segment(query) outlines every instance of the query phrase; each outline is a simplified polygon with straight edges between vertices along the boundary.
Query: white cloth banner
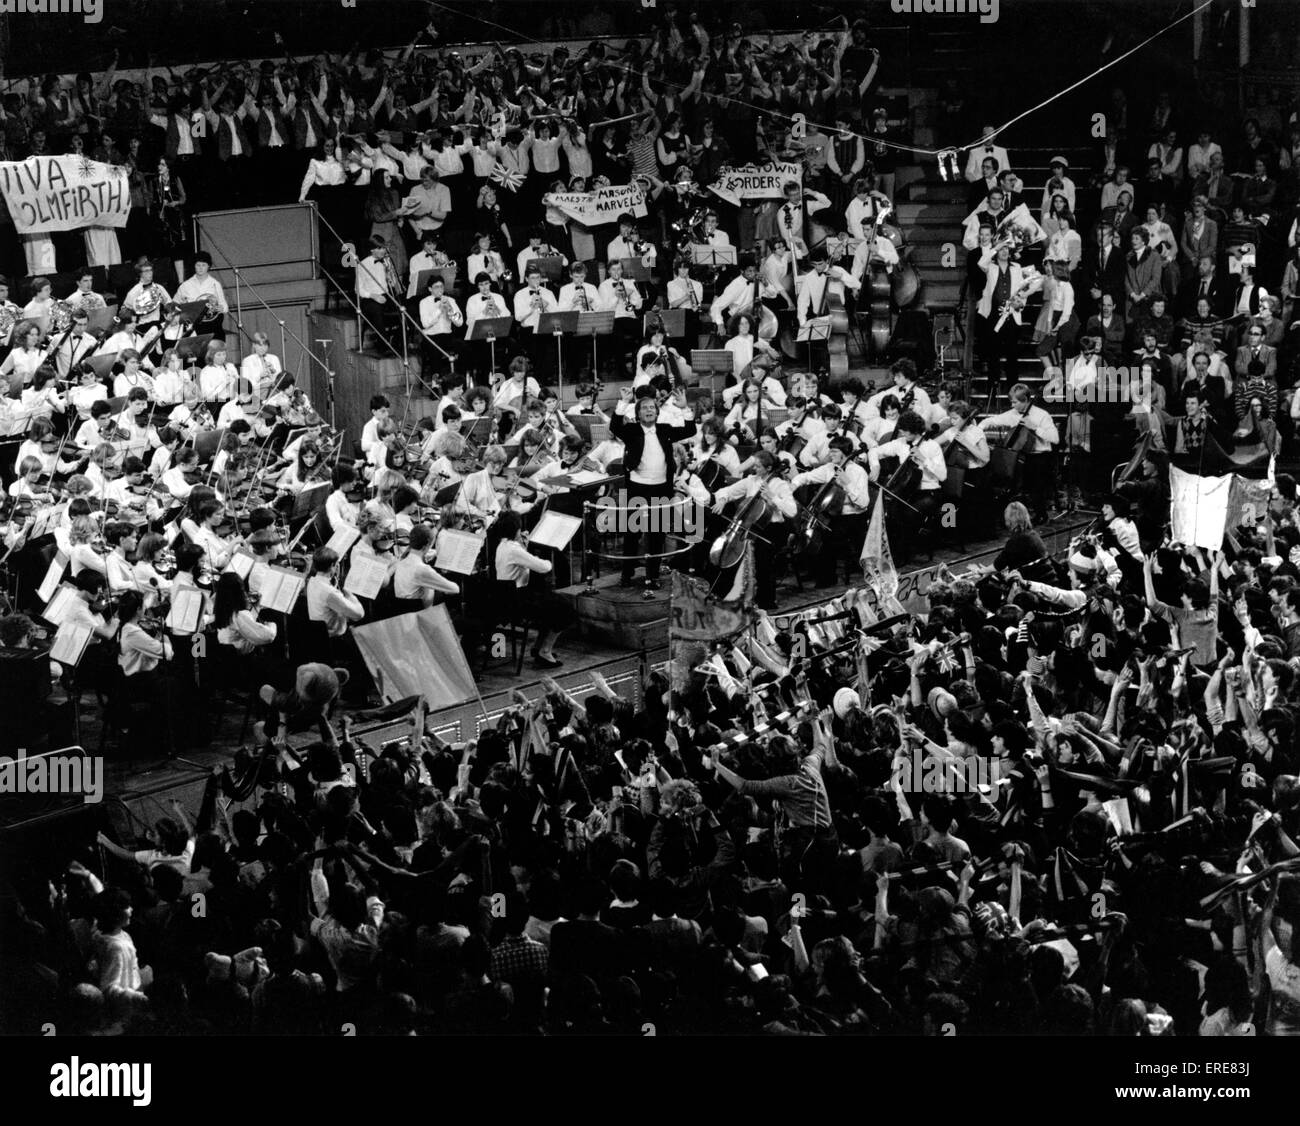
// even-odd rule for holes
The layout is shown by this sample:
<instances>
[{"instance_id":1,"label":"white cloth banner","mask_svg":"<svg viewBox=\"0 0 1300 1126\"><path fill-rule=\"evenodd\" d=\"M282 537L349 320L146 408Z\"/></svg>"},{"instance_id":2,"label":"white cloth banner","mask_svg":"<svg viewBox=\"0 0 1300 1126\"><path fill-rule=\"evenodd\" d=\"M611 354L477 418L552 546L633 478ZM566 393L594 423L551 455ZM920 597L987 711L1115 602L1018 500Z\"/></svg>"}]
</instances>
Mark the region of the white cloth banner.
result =
<instances>
[{"instance_id":1,"label":"white cloth banner","mask_svg":"<svg viewBox=\"0 0 1300 1126\"><path fill-rule=\"evenodd\" d=\"M131 204L128 179L125 168L93 161L77 155L53 156L34 156L20 162L0 162L0 190L19 234L77 230L88 227L125 227Z\"/></svg>"},{"instance_id":2,"label":"white cloth banner","mask_svg":"<svg viewBox=\"0 0 1300 1126\"><path fill-rule=\"evenodd\" d=\"M544 203L559 210L567 217L588 226L616 222L621 214L629 213L639 218L648 214L643 187L636 183L618 186L603 186L591 192L575 192L549 193L542 198Z\"/></svg>"},{"instance_id":3,"label":"white cloth banner","mask_svg":"<svg viewBox=\"0 0 1300 1126\"><path fill-rule=\"evenodd\" d=\"M742 201L783 198L785 183L792 182L802 185L803 164L795 162L772 162L759 166L751 164L739 167L723 167L714 183L709 186L710 190L731 204L739 205Z\"/></svg>"},{"instance_id":4,"label":"white cloth banner","mask_svg":"<svg viewBox=\"0 0 1300 1126\"><path fill-rule=\"evenodd\" d=\"M1189 474L1171 465L1170 469L1172 538L1175 542L1211 550L1221 549L1226 526L1232 475L1205 477Z\"/></svg>"},{"instance_id":5,"label":"white cloth banner","mask_svg":"<svg viewBox=\"0 0 1300 1126\"><path fill-rule=\"evenodd\" d=\"M439 605L416 612L385 619L352 628L353 636L385 702L392 703L410 696L422 696L431 710L467 703L477 695L475 681L445 606Z\"/></svg>"}]
</instances>

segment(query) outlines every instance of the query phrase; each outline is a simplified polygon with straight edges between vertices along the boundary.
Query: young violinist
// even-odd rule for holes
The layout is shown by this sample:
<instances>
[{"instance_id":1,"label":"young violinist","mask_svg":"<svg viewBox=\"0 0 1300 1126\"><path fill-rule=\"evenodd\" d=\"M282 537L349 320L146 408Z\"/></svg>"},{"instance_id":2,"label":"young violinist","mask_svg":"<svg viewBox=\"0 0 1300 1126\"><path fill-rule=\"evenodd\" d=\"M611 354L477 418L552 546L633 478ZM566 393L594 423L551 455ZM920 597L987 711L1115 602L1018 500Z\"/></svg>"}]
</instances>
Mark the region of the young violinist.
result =
<instances>
[{"instance_id":1,"label":"young violinist","mask_svg":"<svg viewBox=\"0 0 1300 1126\"><path fill-rule=\"evenodd\" d=\"M665 329L662 320L652 320L645 334L645 341L638 350L635 361L633 384L634 388L648 382L657 375L665 375L674 385L687 379L690 374L689 365L677 350L668 343Z\"/></svg>"},{"instance_id":2,"label":"young violinist","mask_svg":"<svg viewBox=\"0 0 1300 1126\"><path fill-rule=\"evenodd\" d=\"M277 492L295 496L310 484L318 483L325 479L326 472L321 463L319 445L313 440L307 439L299 445L296 457L281 474L276 483Z\"/></svg>"},{"instance_id":3,"label":"young violinist","mask_svg":"<svg viewBox=\"0 0 1300 1126\"><path fill-rule=\"evenodd\" d=\"M153 450L161 446L161 440L151 421L151 406L148 394L143 387L135 387L128 394L125 408L115 423L123 435L121 441L126 452L139 457L150 456Z\"/></svg>"},{"instance_id":4,"label":"young violinist","mask_svg":"<svg viewBox=\"0 0 1300 1126\"><path fill-rule=\"evenodd\" d=\"M733 317L729 327L730 335L723 347L732 354L733 372L737 377L743 378L755 360L761 356L775 362L779 359L776 349L767 341L754 335L754 318L748 313L740 313ZM777 405L784 406L785 392L776 381L768 379L764 384L776 384L767 395Z\"/></svg>"},{"instance_id":5,"label":"young violinist","mask_svg":"<svg viewBox=\"0 0 1300 1126\"><path fill-rule=\"evenodd\" d=\"M57 392L57 377L53 368L48 365L42 365L33 375L31 384L22 390L20 402L32 420L48 419L54 414L62 415L66 413L67 407L66 399Z\"/></svg>"},{"instance_id":6,"label":"young violinist","mask_svg":"<svg viewBox=\"0 0 1300 1126\"><path fill-rule=\"evenodd\" d=\"M42 461L39 457L28 455L18 462L18 475L8 488L8 495L13 498L29 498L39 504L54 503L50 485L41 481L44 474Z\"/></svg>"},{"instance_id":7,"label":"young violinist","mask_svg":"<svg viewBox=\"0 0 1300 1126\"><path fill-rule=\"evenodd\" d=\"M216 420L216 425L218 429L230 427L236 420L249 421L258 414L259 406L255 399L255 389L253 384L241 377L236 380L234 397L223 404Z\"/></svg>"},{"instance_id":8,"label":"young violinist","mask_svg":"<svg viewBox=\"0 0 1300 1126\"><path fill-rule=\"evenodd\" d=\"M144 463L139 456L129 455L122 461L122 475L116 479L107 481L103 489L103 499L106 505L115 504L119 512L128 511L138 514L143 522L156 522L163 514L162 507L148 489Z\"/></svg>"},{"instance_id":9,"label":"young violinist","mask_svg":"<svg viewBox=\"0 0 1300 1126\"><path fill-rule=\"evenodd\" d=\"M102 576L107 572L104 558L106 551L99 524L94 517L87 515L73 518L68 534L69 573L74 579L85 570L90 570Z\"/></svg>"},{"instance_id":10,"label":"young violinist","mask_svg":"<svg viewBox=\"0 0 1300 1126\"><path fill-rule=\"evenodd\" d=\"M342 590L335 585L334 578L339 562L339 555L330 547L320 547L313 553L310 572L306 587L307 612L310 620L322 623L330 640L345 637L349 624L363 621L366 609L357 597Z\"/></svg>"},{"instance_id":11,"label":"young violinist","mask_svg":"<svg viewBox=\"0 0 1300 1126\"><path fill-rule=\"evenodd\" d=\"M358 499L360 484L356 471L351 464L337 464L333 470L332 479L334 487L326 502L325 509L332 533L337 532L343 527L357 527L360 517Z\"/></svg>"},{"instance_id":12,"label":"young violinist","mask_svg":"<svg viewBox=\"0 0 1300 1126\"><path fill-rule=\"evenodd\" d=\"M253 665L249 679L252 684L273 679L272 671L283 663L273 648L279 633L278 626L273 622L265 622L260 619L260 613L253 608L243 579L230 570L217 577L214 592L214 623L217 628L218 645L227 646L239 656L241 665L247 662Z\"/></svg>"},{"instance_id":13,"label":"young violinist","mask_svg":"<svg viewBox=\"0 0 1300 1126\"><path fill-rule=\"evenodd\" d=\"M778 459L771 453L761 450L753 455L748 474L733 484L714 492L712 511L720 516L728 504L739 501L741 505L758 495L767 503L770 513L760 538L756 536L751 539L754 548L756 601L761 608L772 609L776 606L773 560L788 538L790 522L796 517L797 509L791 486L780 476ZM730 586L724 579L723 586L717 587L725 598Z\"/></svg>"},{"instance_id":14,"label":"young violinist","mask_svg":"<svg viewBox=\"0 0 1300 1126\"><path fill-rule=\"evenodd\" d=\"M210 567L216 573L228 566L234 553L233 547L217 530L223 523L224 512L222 503L216 499L206 499L198 503L194 516L185 515L180 522L181 530L189 541L204 550Z\"/></svg>"},{"instance_id":15,"label":"young violinist","mask_svg":"<svg viewBox=\"0 0 1300 1126\"><path fill-rule=\"evenodd\" d=\"M115 596L126 591L137 589L131 556L136 551L138 539L135 527L128 522L113 520L104 525L103 538L108 551L104 557L106 581L111 595Z\"/></svg>"},{"instance_id":16,"label":"young violinist","mask_svg":"<svg viewBox=\"0 0 1300 1126\"><path fill-rule=\"evenodd\" d=\"M411 529L408 549L397 564L394 573L394 597L400 601L413 601L418 600L426 606L434 605L439 595L454 596L460 593L460 585L444 576L428 563L427 556L434 542L434 533L428 526L421 524Z\"/></svg>"},{"instance_id":17,"label":"young violinist","mask_svg":"<svg viewBox=\"0 0 1300 1126\"><path fill-rule=\"evenodd\" d=\"M553 592L530 588L532 576L536 574L551 574L553 563L528 552L526 535L519 512L504 512L497 521L495 529L499 538L494 559L494 575L498 582L513 584L522 602L527 606L529 618L539 628L539 637L532 651L536 667L548 669L558 668L563 663L554 656L553 647L560 633L574 622L574 614L568 602Z\"/></svg>"},{"instance_id":18,"label":"young violinist","mask_svg":"<svg viewBox=\"0 0 1300 1126\"><path fill-rule=\"evenodd\" d=\"M173 582L164 574L164 561L167 555L167 542L161 534L150 532L140 537L136 547L136 560L132 568L135 588L145 595L145 609L151 609L170 597Z\"/></svg>"},{"instance_id":19,"label":"young violinist","mask_svg":"<svg viewBox=\"0 0 1300 1126\"><path fill-rule=\"evenodd\" d=\"M161 480L162 476L171 467L174 458L182 443L182 435L179 429L170 425L164 425L158 432L159 444L152 454L148 463L148 473L156 480Z\"/></svg>"},{"instance_id":20,"label":"young violinist","mask_svg":"<svg viewBox=\"0 0 1300 1126\"><path fill-rule=\"evenodd\" d=\"M197 453L192 447L179 448L174 454L171 466L160 475L160 482L172 498L178 501L187 501L200 479L200 470Z\"/></svg>"},{"instance_id":21,"label":"young violinist","mask_svg":"<svg viewBox=\"0 0 1300 1126\"><path fill-rule=\"evenodd\" d=\"M836 577L838 560L845 558L850 576L856 566L866 531L864 520L870 498L870 482L867 470L853 460L853 445L845 436L831 440L829 447L829 460L824 464L796 475L791 482L792 491L797 491L805 486L820 486L833 483L842 491L843 499L830 514L830 526L826 549L817 559L817 586L822 587L833 585Z\"/></svg>"},{"instance_id":22,"label":"young violinist","mask_svg":"<svg viewBox=\"0 0 1300 1126\"><path fill-rule=\"evenodd\" d=\"M83 424L91 419L90 412L94 402L107 400L109 396L107 388L89 363L81 363L76 370L77 385L68 391L66 397L70 407L76 411L78 423Z\"/></svg>"},{"instance_id":23,"label":"young violinist","mask_svg":"<svg viewBox=\"0 0 1300 1126\"><path fill-rule=\"evenodd\" d=\"M49 476L56 474L65 475L75 471L80 460L77 456L67 457L67 452L60 449L60 440L56 435L51 421L47 418L34 418L28 428L27 437L18 448L13 464L20 466L27 457L35 457L41 464L42 474Z\"/></svg>"}]
</instances>

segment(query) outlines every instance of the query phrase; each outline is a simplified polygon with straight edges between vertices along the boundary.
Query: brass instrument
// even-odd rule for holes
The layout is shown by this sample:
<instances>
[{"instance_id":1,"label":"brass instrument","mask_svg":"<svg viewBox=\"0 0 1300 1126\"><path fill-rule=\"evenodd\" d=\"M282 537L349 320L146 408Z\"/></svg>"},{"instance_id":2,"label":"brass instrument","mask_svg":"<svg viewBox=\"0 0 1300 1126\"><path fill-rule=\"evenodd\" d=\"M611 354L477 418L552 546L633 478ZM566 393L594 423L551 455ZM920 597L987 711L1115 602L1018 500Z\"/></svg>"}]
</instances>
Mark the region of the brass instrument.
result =
<instances>
[{"instance_id":1,"label":"brass instrument","mask_svg":"<svg viewBox=\"0 0 1300 1126\"><path fill-rule=\"evenodd\" d=\"M92 291L89 291L82 294L80 300L80 306L83 310L88 312L95 309L105 307L107 303L102 296Z\"/></svg>"},{"instance_id":2,"label":"brass instrument","mask_svg":"<svg viewBox=\"0 0 1300 1126\"><path fill-rule=\"evenodd\" d=\"M142 291L136 298L133 304L133 310L138 317L151 314L159 308L162 302L164 291L158 284L152 283L147 289Z\"/></svg>"},{"instance_id":3,"label":"brass instrument","mask_svg":"<svg viewBox=\"0 0 1300 1126\"><path fill-rule=\"evenodd\" d=\"M0 338L7 338L17 321L20 311L16 306L6 303L0 306Z\"/></svg>"},{"instance_id":4,"label":"brass instrument","mask_svg":"<svg viewBox=\"0 0 1300 1126\"><path fill-rule=\"evenodd\" d=\"M71 305L65 300L54 300L50 310L50 333L62 333L70 327L74 311Z\"/></svg>"},{"instance_id":5,"label":"brass instrument","mask_svg":"<svg viewBox=\"0 0 1300 1126\"><path fill-rule=\"evenodd\" d=\"M489 298L485 306L485 315L490 318L495 318L504 315L498 305L494 296Z\"/></svg>"},{"instance_id":6,"label":"brass instrument","mask_svg":"<svg viewBox=\"0 0 1300 1126\"><path fill-rule=\"evenodd\" d=\"M581 306L581 311L586 312L591 312L590 305L586 292L586 288L585 283L580 285L577 291L578 300Z\"/></svg>"},{"instance_id":7,"label":"brass instrument","mask_svg":"<svg viewBox=\"0 0 1300 1126\"><path fill-rule=\"evenodd\" d=\"M632 313L632 308L626 286L622 279L619 278L614 280L614 286L618 295L619 300L628 314Z\"/></svg>"},{"instance_id":8,"label":"brass instrument","mask_svg":"<svg viewBox=\"0 0 1300 1126\"><path fill-rule=\"evenodd\" d=\"M212 294L208 294L203 297L205 304L205 310L203 316L203 320L209 320L219 315L219 308L216 296Z\"/></svg>"}]
</instances>

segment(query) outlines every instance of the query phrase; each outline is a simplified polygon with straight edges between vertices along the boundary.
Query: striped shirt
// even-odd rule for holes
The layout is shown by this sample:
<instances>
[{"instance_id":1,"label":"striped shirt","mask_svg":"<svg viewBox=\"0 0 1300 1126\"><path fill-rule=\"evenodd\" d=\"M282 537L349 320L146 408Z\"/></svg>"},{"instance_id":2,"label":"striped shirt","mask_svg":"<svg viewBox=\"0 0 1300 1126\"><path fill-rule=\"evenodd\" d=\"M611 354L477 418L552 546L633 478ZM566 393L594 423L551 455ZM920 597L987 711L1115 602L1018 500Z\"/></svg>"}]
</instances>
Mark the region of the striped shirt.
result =
<instances>
[{"instance_id":1,"label":"striped shirt","mask_svg":"<svg viewBox=\"0 0 1300 1126\"><path fill-rule=\"evenodd\" d=\"M817 751L803 758L798 772L762 780L743 780L738 792L758 797L765 796L774 798L779 801L790 827L829 828L832 824L828 795L822 776L823 752Z\"/></svg>"}]
</instances>

